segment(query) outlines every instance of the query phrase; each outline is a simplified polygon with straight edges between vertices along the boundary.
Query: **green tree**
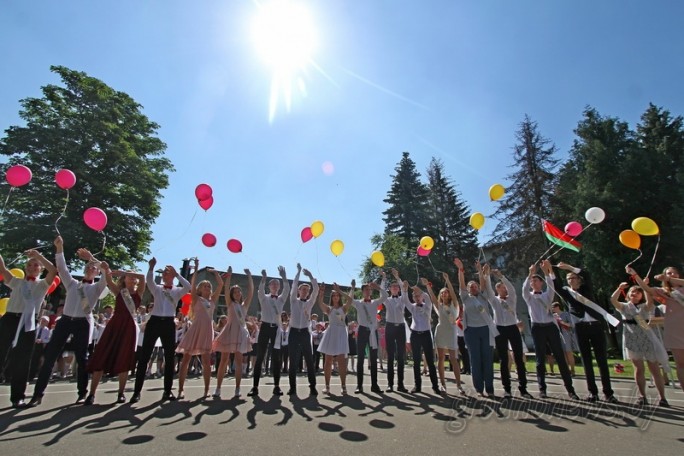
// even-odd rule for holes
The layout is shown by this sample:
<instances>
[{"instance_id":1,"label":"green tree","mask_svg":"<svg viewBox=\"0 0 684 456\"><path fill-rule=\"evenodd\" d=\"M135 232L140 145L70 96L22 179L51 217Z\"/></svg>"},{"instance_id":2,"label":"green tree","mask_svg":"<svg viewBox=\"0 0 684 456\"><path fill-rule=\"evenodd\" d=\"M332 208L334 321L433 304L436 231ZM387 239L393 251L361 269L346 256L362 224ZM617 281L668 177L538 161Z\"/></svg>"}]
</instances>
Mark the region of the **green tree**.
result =
<instances>
[{"instance_id":1,"label":"green tree","mask_svg":"<svg viewBox=\"0 0 684 456\"><path fill-rule=\"evenodd\" d=\"M524 274L527 269L547 248L547 242L542 231L542 219L550 218L550 200L553 193L555 182L554 174L559 162L555 157L556 149L552 142L541 135L537 124L526 115L515 135L517 142L513 148L513 164L509 166L516 170L507 176L507 180L510 184L493 217L498 221L489 244L506 257L506 267L512 272Z\"/></svg>"},{"instance_id":2,"label":"green tree","mask_svg":"<svg viewBox=\"0 0 684 456\"><path fill-rule=\"evenodd\" d=\"M77 247L84 246L98 252L103 244L103 236L83 224L82 213L89 207L102 208L108 216L108 223L105 229L106 247L102 255L113 265L129 265L142 260L152 239L151 226L160 212L161 191L168 186L168 172L174 171L171 162L164 157L165 145L156 135L159 126L141 112L141 106L125 93L116 91L98 79L61 66L54 66L50 69L61 78L62 86L50 84L42 87L42 97L21 99L20 117L26 122L26 126L9 126L0 142L0 153L9 157L9 164L25 164L35 173L30 184L13 193L0 227L0 239L4 253L13 254L35 246L37 242L50 243L56 234L54 225L65 205L65 192L54 184L54 174L60 169L70 169L77 177L77 184L70 190L67 211L58 224L69 248L65 252L69 262Z\"/></svg>"},{"instance_id":3,"label":"green tree","mask_svg":"<svg viewBox=\"0 0 684 456\"><path fill-rule=\"evenodd\" d=\"M434 239L435 244L428 258L430 267L426 274L429 279L435 283L442 284L443 280L441 276L437 271L444 271L453 276L453 258L459 257L465 260L474 259L478 256L477 238L474 230L469 223L469 216L470 210L457 191L454 185L444 173L443 162L433 157L427 170L429 195L428 206L430 216L429 235ZM425 262L421 260L421 264Z\"/></svg>"},{"instance_id":4,"label":"green tree","mask_svg":"<svg viewBox=\"0 0 684 456\"><path fill-rule=\"evenodd\" d=\"M386 262L382 268L387 274L387 281L393 280L389 271L393 268L397 269L401 278L406 280L413 279L416 275L416 261L415 256L409 256L406 254L410 248L403 238L394 234L385 233L372 235L371 242L374 249L382 251ZM377 281L380 277L380 270L373 264L369 258L365 260L362 266L362 275L364 282Z\"/></svg>"},{"instance_id":5,"label":"green tree","mask_svg":"<svg viewBox=\"0 0 684 456\"><path fill-rule=\"evenodd\" d=\"M425 184L421 182L420 175L417 171L415 163L409 156L409 152L403 152L402 158L395 169L395 174L392 178L392 184L387 196L383 201L390 206L383 213L383 220L385 224L385 233L397 235L409 246L417 246L419 239L423 236L428 234L427 225L429 215L428 210L428 198L429 192ZM415 251L407 249L405 253L407 257L415 255Z\"/></svg>"}]
</instances>

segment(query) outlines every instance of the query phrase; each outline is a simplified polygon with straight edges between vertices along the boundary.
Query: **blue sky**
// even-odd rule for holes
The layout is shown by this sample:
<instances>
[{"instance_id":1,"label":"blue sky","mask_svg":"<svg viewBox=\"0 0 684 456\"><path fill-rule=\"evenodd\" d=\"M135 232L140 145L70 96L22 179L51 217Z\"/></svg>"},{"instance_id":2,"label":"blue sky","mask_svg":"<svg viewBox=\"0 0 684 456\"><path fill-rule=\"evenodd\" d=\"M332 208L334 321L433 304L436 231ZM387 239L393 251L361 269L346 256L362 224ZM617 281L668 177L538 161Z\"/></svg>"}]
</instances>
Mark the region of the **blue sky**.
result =
<instances>
[{"instance_id":1,"label":"blue sky","mask_svg":"<svg viewBox=\"0 0 684 456\"><path fill-rule=\"evenodd\" d=\"M0 17L0 47L4 67L0 75L0 129L18 123L19 99L40 94L40 86L57 81L48 66L61 65L83 71L128 94L143 105L146 116L160 124L159 137L169 145L166 154L176 168L165 192L151 250L161 263L179 264L182 257L198 256L204 266L263 269L274 275L279 264L285 265L291 278L298 260L321 281L347 283L359 273L361 261L371 253L370 236L383 230L382 213L394 168L406 150L423 173L432 156L439 157L471 210L490 214L496 207L486 196L490 184L505 183L517 126L526 113L539 123L542 134L556 143L563 158L573 142L573 131L586 105L634 124L650 101L678 115L684 113L683 4L675 1L429 1L300 1L309 11L318 35L318 47L312 59L325 75L310 65L299 74L306 87L306 97L295 87L289 113L280 105L272 121L268 121L272 71L256 53L249 29L260 9L254 1L123 1L102 3L86 1L40 2L5 0ZM193 188L204 181L213 187L215 204L207 213L198 207ZM324 221L325 231L319 238L302 245L299 231L316 220ZM229 237L241 240L244 253L232 255L225 246ZM217 235L218 246L206 249L199 240L205 231ZM345 251L336 259L328 247L335 238L344 241ZM488 219L479 239L484 243L494 222ZM327 161L335 167L331 174L322 169Z\"/></svg>"}]
</instances>

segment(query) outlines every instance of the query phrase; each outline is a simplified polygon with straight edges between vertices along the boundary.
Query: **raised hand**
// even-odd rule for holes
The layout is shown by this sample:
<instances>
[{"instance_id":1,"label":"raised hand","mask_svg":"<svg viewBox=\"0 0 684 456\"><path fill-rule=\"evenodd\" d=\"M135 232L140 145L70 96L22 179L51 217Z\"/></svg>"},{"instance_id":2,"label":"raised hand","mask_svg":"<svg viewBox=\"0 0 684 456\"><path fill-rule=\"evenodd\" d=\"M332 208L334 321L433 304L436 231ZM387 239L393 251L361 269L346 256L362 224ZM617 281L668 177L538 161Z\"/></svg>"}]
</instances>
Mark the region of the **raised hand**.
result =
<instances>
[{"instance_id":1,"label":"raised hand","mask_svg":"<svg viewBox=\"0 0 684 456\"><path fill-rule=\"evenodd\" d=\"M150 268L153 269L157 263L157 259L154 257L152 257L149 261L148 263Z\"/></svg>"},{"instance_id":2,"label":"raised hand","mask_svg":"<svg viewBox=\"0 0 684 456\"><path fill-rule=\"evenodd\" d=\"M462 261L458 258L454 258L453 262L455 266L456 266L459 271L463 270L463 265Z\"/></svg>"}]
</instances>

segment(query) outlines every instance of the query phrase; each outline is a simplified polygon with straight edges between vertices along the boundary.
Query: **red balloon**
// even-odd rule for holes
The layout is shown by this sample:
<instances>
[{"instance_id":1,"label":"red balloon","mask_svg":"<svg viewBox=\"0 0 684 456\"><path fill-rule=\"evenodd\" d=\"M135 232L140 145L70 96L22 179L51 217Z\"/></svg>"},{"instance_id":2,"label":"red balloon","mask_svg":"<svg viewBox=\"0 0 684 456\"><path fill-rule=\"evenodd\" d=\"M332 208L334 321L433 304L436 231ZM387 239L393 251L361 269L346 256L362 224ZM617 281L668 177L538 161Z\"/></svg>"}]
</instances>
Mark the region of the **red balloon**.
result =
<instances>
[{"instance_id":1,"label":"red balloon","mask_svg":"<svg viewBox=\"0 0 684 456\"><path fill-rule=\"evenodd\" d=\"M423 247L419 245L417 248L417 254L420 256L427 256L430 254L431 250L429 250L422 248Z\"/></svg>"},{"instance_id":2,"label":"red balloon","mask_svg":"<svg viewBox=\"0 0 684 456\"><path fill-rule=\"evenodd\" d=\"M20 187L27 184L31 181L32 177L32 173L30 169L23 165L14 165L7 170L6 175L6 179L9 184L13 187Z\"/></svg>"},{"instance_id":3,"label":"red balloon","mask_svg":"<svg viewBox=\"0 0 684 456\"><path fill-rule=\"evenodd\" d=\"M243 247L241 242L239 240L235 239L230 239L227 243L227 247L229 251L233 253L237 253L241 252Z\"/></svg>"},{"instance_id":4,"label":"red balloon","mask_svg":"<svg viewBox=\"0 0 684 456\"><path fill-rule=\"evenodd\" d=\"M564 229L565 233L571 237L575 237L579 236L582 232L583 228L581 224L575 221L572 221L566 224Z\"/></svg>"},{"instance_id":5,"label":"red balloon","mask_svg":"<svg viewBox=\"0 0 684 456\"><path fill-rule=\"evenodd\" d=\"M106 227L107 223L107 216L104 211L98 208L92 207L84 211L83 217L85 222L88 227L96 231L102 231Z\"/></svg>"},{"instance_id":6,"label":"red balloon","mask_svg":"<svg viewBox=\"0 0 684 456\"><path fill-rule=\"evenodd\" d=\"M191 293L187 293L181 297L181 302L189 306L191 304L192 298Z\"/></svg>"},{"instance_id":7,"label":"red balloon","mask_svg":"<svg viewBox=\"0 0 684 456\"><path fill-rule=\"evenodd\" d=\"M211 197L213 192L212 187L207 184L202 183L197 186L195 190L195 194L198 200L201 201L205 200Z\"/></svg>"},{"instance_id":8,"label":"red balloon","mask_svg":"<svg viewBox=\"0 0 684 456\"><path fill-rule=\"evenodd\" d=\"M188 303L183 303L180 310L181 312L184 316L188 316L190 308L190 304Z\"/></svg>"},{"instance_id":9,"label":"red balloon","mask_svg":"<svg viewBox=\"0 0 684 456\"><path fill-rule=\"evenodd\" d=\"M207 247L212 247L216 245L217 241L216 236L210 233L205 233L202 237L202 243Z\"/></svg>"},{"instance_id":10,"label":"red balloon","mask_svg":"<svg viewBox=\"0 0 684 456\"><path fill-rule=\"evenodd\" d=\"M67 190L71 188L75 185L76 181L76 177L74 173L67 169L61 169L56 173L55 177L55 181L58 186L63 189Z\"/></svg>"},{"instance_id":11,"label":"red balloon","mask_svg":"<svg viewBox=\"0 0 684 456\"><path fill-rule=\"evenodd\" d=\"M52 283L48 289L47 294L49 295L53 293L59 285L61 282L61 280L59 276L55 276L55 277Z\"/></svg>"},{"instance_id":12,"label":"red balloon","mask_svg":"<svg viewBox=\"0 0 684 456\"><path fill-rule=\"evenodd\" d=\"M309 241L313 238L313 235L310 227L308 226L304 228L303 228L300 235L303 243L305 243Z\"/></svg>"},{"instance_id":13,"label":"red balloon","mask_svg":"<svg viewBox=\"0 0 684 456\"><path fill-rule=\"evenodd\" d=\"M213 197L209 196L208 198L202 200L198 200L198 205L199 203L200 207L206 211L213 205L214 201Z\"/></svg>"}]
</instances>

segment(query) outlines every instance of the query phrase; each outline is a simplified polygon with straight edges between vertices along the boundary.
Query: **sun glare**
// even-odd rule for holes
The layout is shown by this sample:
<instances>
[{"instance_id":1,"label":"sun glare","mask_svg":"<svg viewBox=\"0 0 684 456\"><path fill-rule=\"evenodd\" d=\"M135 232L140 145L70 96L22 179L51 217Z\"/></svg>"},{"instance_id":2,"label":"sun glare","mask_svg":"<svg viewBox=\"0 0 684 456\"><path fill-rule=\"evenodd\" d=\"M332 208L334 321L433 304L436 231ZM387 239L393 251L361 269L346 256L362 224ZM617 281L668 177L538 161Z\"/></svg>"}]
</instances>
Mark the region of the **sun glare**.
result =
<instances>
[{"instance_id":1,"label":"sun glare","mask_svg":"<svg viewBox=\"0 0 684 456\"><path fill-rule=\"evenodd\" d=\"M272 70L271 92L269 103L269 121L272 121L276 111L279 98L284 98L288 112L291 106L292 88L295 83L301 94L306 97L306 87L299 73L305 70L307 66L312 63L312 57L316 50L317 44L316 32L310 15L306 8L300 4L284 0L276 0L267 4L261 5L253 23L252 35L258 54Z\"/></svg>"}]
</instances>

